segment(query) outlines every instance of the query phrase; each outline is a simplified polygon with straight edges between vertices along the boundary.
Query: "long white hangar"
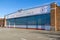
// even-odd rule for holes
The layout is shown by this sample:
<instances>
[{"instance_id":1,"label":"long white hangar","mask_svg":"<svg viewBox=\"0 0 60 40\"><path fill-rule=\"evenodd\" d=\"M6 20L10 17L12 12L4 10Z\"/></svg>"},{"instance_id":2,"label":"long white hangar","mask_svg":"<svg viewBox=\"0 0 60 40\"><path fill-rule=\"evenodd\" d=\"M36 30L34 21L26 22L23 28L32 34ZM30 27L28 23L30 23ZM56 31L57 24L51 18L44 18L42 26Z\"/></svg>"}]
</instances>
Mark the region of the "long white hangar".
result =
<instances>
[{"instance_id":1,"label":"long white hangar","mask_svg":"<svg viewBox=\"0 0 60 40\"><path fill-rule=\"evenodd\" d=\"M51 7L50 9L50 3L49 5L45 5L31 8L22 10L19 10L10 14L6 15L6 27L11 27L24 28L32 28L46 30L44 29L49 30L50 30L50 11Z\"/></svg>"}]
</instances>

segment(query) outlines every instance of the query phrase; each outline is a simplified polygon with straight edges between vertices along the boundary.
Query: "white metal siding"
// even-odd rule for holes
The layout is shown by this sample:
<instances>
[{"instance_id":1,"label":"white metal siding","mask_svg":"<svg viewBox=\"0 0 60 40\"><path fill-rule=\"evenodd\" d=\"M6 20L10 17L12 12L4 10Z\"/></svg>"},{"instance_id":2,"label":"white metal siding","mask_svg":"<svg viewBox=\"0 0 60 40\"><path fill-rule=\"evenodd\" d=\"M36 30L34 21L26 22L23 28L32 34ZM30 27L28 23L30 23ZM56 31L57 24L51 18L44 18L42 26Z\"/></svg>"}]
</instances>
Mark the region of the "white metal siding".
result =
<instances>
[{"instance_id":1,"label":"white metal siding","mask_svg":"<svg viewBox=\"0 0 60 40\"><path fill-rule=\"evenodd\" d=\"M20 12L16 12L7 16L6 15L7 19L9 18L13 18L26 16L34 15L39 14L43 14L48 12L48 10L49 6L42 6L44 7L40 7L27 10L23 10Z\"/></svg>"}]
</instances>

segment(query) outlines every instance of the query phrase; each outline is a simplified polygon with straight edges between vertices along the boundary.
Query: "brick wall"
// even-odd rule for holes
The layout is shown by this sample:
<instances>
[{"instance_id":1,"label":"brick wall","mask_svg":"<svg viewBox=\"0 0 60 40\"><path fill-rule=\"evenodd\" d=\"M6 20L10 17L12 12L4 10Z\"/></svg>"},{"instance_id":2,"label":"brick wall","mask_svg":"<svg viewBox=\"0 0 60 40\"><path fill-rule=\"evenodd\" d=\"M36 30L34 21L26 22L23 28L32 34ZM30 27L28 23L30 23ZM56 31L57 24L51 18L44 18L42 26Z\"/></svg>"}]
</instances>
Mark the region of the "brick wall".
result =
<instances>
[{"instance_id":1,"label":"brick wall","mask_svg":"<svg viewBox=\"0 0 60 40\"><path fill-rule=\"evenodd\" d=\"M56 16L57 24L56 24L59 31L60 31L60 6L57 6L56 13L57 15Z\"/></svg>"},{"instance_id":2,"label":"brick wall","mask_svg":"<svg viewBox=\"0 0 60 40\"><path fill-rule=\"evenodd\" d=\"M0 18L0 27L3 27L4 23L4 19L2 18Z\"/></svg>"},{"instance_id":3,"label":"brick wall","mask_svg":"<svg viewBox=\"0 0 60 40\"><path fill-rule=\"evenodd\" d=\"M60 6L57 6L57 4L53 3L51 5L51 27L57 31L60 31ZM55 15L55 8L54 10L55 7L56 5L56 18ZM56 25L55 22L55 17L56 19Z\"/></svg>"}]
</instances>

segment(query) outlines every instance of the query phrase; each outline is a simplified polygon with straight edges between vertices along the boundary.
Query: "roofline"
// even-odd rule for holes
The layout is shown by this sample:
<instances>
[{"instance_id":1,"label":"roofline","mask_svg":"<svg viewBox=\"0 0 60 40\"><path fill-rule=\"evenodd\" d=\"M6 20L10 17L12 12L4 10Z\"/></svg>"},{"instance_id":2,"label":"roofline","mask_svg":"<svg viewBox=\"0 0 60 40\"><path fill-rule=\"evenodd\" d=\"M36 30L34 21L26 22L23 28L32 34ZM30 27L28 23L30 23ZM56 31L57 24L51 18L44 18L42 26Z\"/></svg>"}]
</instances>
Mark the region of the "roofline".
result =
<instances>
[{"instance_id":1,"label":"roofline","mask_svg":"<svg viewBox=\"0 0 60 40\"><path fill-rule=\"evenodd\" d=\"M52 4L53 3L47 3L49 4L45 4L40 6L30 8L22 10L23 11L27 10L36 8L41 7ZM19 11L17 11L6 15L4 16L7 16L11 14L13 14L17 12Z\"/></svg>"}]
</instances>

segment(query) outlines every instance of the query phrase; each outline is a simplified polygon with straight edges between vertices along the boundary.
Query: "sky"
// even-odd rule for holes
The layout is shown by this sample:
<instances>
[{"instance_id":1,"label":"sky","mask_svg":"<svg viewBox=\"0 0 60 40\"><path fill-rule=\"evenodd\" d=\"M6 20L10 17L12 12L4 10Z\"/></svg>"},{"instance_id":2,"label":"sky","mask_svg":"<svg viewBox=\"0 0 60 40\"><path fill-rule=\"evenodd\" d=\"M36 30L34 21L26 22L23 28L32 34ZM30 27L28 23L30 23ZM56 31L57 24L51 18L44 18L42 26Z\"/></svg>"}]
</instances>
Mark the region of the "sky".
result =
<instances>
[{"instance_id":1,"label":"sky","mask_svg":"<svg viewBox=\"0 0 60 40\"><path fill-rule=\"evenodd\" d=\"M26 9L39 6L51 3L55 1L58 5L60 5L60 1L58 0L0 0L0 18L2 18L6 15L14 12L21 9Z\"/></svg>"}]
</instances>

